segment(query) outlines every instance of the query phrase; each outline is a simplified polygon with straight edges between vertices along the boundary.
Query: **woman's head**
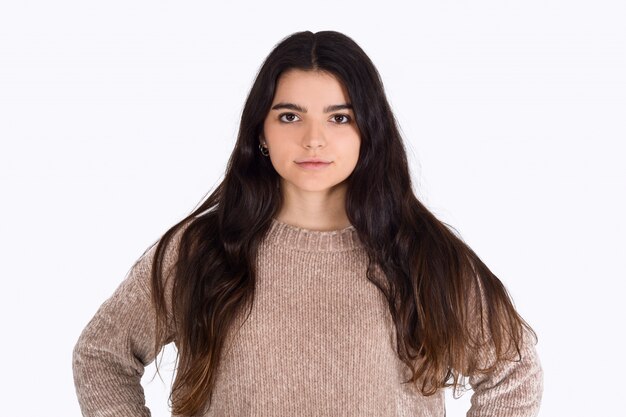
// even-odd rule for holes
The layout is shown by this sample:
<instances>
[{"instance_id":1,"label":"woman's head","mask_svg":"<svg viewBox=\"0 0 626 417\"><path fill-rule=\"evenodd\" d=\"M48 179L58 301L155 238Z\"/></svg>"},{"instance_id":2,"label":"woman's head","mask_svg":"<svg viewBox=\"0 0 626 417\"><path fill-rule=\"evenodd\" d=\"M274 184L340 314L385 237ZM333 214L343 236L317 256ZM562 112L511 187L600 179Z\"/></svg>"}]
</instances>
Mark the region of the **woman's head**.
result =
<instances>
[{"instance_id":1,"label":"woman's head","mask_svg":"<svg viewBox=\"0 0 626 417\"><path fill-rule=\"evenodd\" d=\"M290 186L312 191L327 190L337 186L345 192L359 195L367 187L371 187L372 176L385 177L391 165L408 173L404 149L377 70L365 52L348 36L335 31L306 32L293 33L277 44L261 66L243 108L238 139L225 176L236 176L246 183L254 183L255 197L268 192L260 198L267 203L266 208L278 209L282 203L282 198L277 191L282 186ZM304 170L293 161L309 157L334 158L336 163L317 171ZM307 112L283 108L272 109L276 104L288 103L307 107ZM340 108L328 113L324 113L324 106L349 103L349 108ZM259 145L266 145L269 152L268 158L259 150ZM343 118L336 114L345 114L350 120Z\"/></svg>"},{"instance_id":2,"label":"woman's head","mask_svg":"<svg viewBox=\"0 0 626 417\"><path fill-rule=\"evenodd\" d=\"M345 88L334 75L320 70L310 70L290 69L280 75L276 88L271 108L265 119L260 141L267 149L268 155L274 168L281 177L281 188L285 194L292 195L307 192L317 192L344 198L348 178L357 164L361 139L350 100ZM301 162L314 158L327 162L315 167L311 167Z\"/></svg>"}]
</instances>

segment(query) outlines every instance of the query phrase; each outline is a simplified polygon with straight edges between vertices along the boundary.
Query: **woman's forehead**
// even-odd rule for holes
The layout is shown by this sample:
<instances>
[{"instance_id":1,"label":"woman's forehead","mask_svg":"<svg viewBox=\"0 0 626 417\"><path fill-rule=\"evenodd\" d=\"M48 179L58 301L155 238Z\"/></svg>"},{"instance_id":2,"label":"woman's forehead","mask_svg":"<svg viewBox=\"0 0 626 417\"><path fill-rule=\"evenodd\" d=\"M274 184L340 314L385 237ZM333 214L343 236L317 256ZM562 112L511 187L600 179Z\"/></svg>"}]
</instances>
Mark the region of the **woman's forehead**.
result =
<instances>
[{"instance_id":1,"label":"woman's forehead","mask_svg":"<svg viewBox=\"0 0 626 417\"><path fill-rule=\"evenodd\" d=\"M346 88L336 76L328 72L316 70L308 70L292 69L281 74L278 81L274 98L274 102L289 101L308 101L313 104L326 106L336 104L349 103L349 96Z\"/></svg>"}]
</instances>

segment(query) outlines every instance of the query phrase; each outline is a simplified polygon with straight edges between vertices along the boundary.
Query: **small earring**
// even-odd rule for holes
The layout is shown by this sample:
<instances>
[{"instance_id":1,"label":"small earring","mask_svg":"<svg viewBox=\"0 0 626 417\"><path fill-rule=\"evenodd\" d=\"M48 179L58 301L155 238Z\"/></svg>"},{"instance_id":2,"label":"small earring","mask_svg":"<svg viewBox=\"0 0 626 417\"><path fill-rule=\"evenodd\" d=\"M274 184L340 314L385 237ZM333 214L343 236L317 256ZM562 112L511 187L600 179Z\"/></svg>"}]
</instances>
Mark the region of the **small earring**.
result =
<instances>
[{"instance_id":1,"label":"small earring","mask_svg":"<svg viewBox=\"0 0 626 417\"><path fill-rule=\"evenodd\" d=\"M267 147L266 146L262 146L259 142L259 144L258 146L261 152L264 156L268 156L269 155L269 151Z\"/></svg>"}]
</instances>

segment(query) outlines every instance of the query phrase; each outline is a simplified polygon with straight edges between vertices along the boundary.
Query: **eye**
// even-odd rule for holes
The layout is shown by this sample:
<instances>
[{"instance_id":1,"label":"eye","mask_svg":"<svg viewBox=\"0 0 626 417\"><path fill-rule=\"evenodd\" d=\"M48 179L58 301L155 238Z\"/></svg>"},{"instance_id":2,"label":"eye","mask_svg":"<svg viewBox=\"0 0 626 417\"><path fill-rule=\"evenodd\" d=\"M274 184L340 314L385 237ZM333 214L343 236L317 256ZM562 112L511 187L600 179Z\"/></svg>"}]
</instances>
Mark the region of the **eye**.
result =
<instances>
[{"instance_id":1,"label":"eye","mask_svg":"<svg viewBox=\"0 0 626 417\"><path fill-rule=\"evenodd\" d=\"M293 113L283 113L279 115L279 120L284 123L292 123L294 117L299 117ZM287 120L283 119L283 116L286 116Z\"/></svg>"},{"instance_id":2,"label":"eye","mask_svg":"<svg viewBox=\"0 0 626 417\"><path fill-rule=\"evenodd\" d=\"M338 124L346 124L350 122L351 121L351 117L349 115L343 114L337 114L332 116L332 117L336 122L338 119L339 118L345 118L342 120L344 120L343 122L339 121Z\"/></svg>"}]
</instances>

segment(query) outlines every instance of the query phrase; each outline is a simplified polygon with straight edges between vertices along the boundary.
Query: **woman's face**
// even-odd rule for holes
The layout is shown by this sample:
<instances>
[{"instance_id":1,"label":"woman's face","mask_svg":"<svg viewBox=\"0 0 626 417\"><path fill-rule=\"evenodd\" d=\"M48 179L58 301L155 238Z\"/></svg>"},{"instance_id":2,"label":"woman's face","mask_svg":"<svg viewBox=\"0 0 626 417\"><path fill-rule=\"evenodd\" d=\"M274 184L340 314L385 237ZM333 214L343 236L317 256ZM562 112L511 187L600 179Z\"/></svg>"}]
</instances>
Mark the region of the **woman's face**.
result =
<instances>
[{"instance_id":1,"label":"woman's face","mask_svg":"<svg viewBox=\"0 0 626 417\"><path fill-rule=\"evenodd\" d=\"M293 69L285 72L279 78L272 104L264 122L261 143L268 147L271 163L281 177L281 187L292 187L291 191L332 191L339 185L346 187L345 181L355 168L359 156L360 136L347 92L343 85L331 74L319 71L306 71ZM317 167L308 167L298 162L310 158L317 158L330 162Z\"/></svg>"}]
</instances>

